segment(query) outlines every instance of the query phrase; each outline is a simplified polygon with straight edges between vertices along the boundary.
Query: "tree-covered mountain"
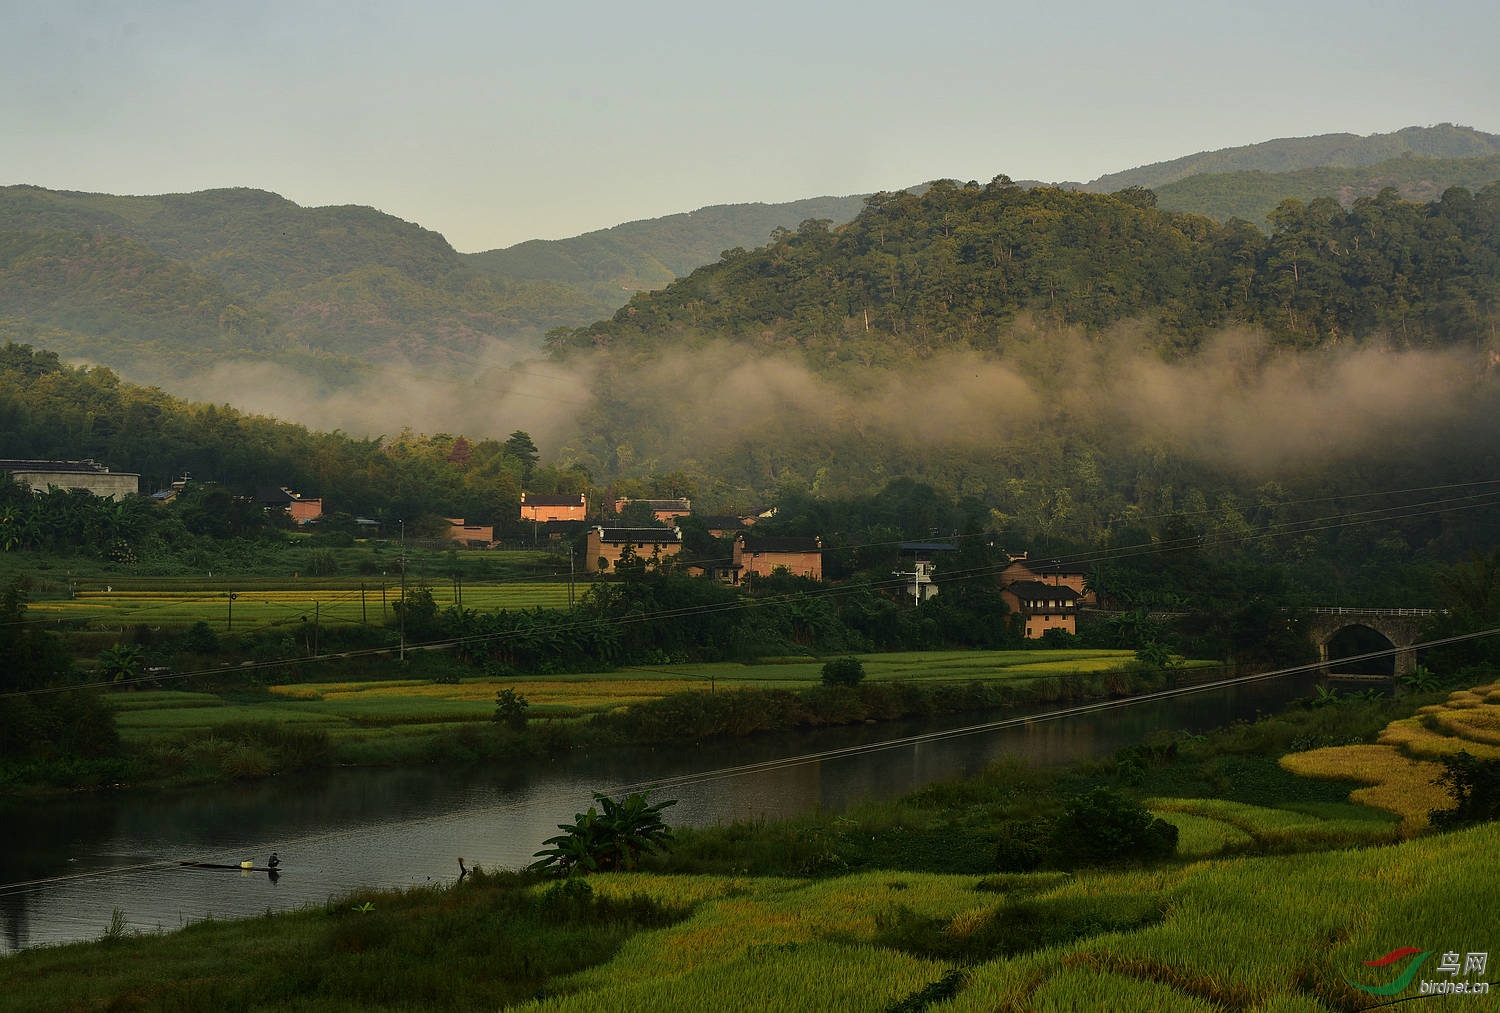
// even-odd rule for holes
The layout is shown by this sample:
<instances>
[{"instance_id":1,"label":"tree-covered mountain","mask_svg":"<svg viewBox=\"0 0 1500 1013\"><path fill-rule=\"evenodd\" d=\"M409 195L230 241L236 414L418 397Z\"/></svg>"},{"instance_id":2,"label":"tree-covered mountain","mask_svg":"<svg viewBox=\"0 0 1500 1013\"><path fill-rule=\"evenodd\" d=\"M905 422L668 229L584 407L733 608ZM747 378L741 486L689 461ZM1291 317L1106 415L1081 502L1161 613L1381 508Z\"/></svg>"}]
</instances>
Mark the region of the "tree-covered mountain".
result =
<instances>
[{"instance_id":1,"label":"tree-covered mountain","mask_svg":"<svg viewBox=\"0 0 1500 1013\"><path fill-rule=\"evenodd\" d=\"M532 240L509 247L466 256L467 262L477 268L511 280L540 281L603 286L603 291L620 301L635 291L656 289L702 265L715 261L725 249L761 247L776 228L790 228L807 219L826 219L838 225L855 217L863 206L865 195L842 197L821 197L779 204L716 205L690 212L632 222L562 240Z\"/></svg>"},{"instance_id":2,"label":"tree-covered mountain","mask_svg":"<svg viewBox=\"0 0 1500 1013\"><path fill-rule=\"evenodd\" d=\"M1474 158L1431 159L1419 157L1403 157L1361 167L1322 166L1280 173L1253 171L1193 175L1155 188L1161 208L1202 215L1223 222L1235 217L1269 229L1268 218L1281 202L1289 198L1309 202L1320 197L1331 197L1347 208L1359 199L1373 197L1389 186L1405 201L1428 202L1439 199L1447 189L1458 186L1475 192L1500 179L1500 154Z\"/></svg>"},{"instance_id":3,"label":"tree-covered mountain","mask_svg":"<svg viewBox=\"0 0 1500 1013\"><path fill-rule=\"evenodd\" d=\"M1490 134L1467 127L1446 123L1431 127L1409 127L1390 133L1365 136L1337 133L1295 138L1280 138L1259 143L1198 153L1102 176L1080 187L1091 192L1108 193L1135 186L1156 189L1194 175L1245 172L1282 173L1319 166L1352 167L1369 166L1406 156L1428 159L1472 159L1500 153L1500 135Z\"/></svg>"},{"instance_id":4,"label":"tree-covered mountain","mask_svg":"<svg viewBox=\"0 0 1500 1013\"><path fill-rule=\"evenodd\" d=\"M593 400L562 456L597 476L672 473L698 484L701 500L747 507L791 489L850 496L905 475L986 503L999 529L1095 542L1135 523L1156 531L1174 515L1199 536L1251 537L1256 515L1287 501L1487 481L1500 449L1491 418L1500 401L1494 366L1500 311L1500 183L1417 205L1388 190L1344 208L1331 198L1281 203L1269 231L1163 210L1145 189L1110 195L1015 186L1000 178L985 186L938 182L922 193L877 194L857 219L837 229L812 221L759 250L734 252L657 292L639 294L610 320L550 336L557 363L594 378ZM1363 553L1446 553L1480 544L1494 506L1476 500L1473 513L1426 518L1394 537L1375 524L1345 540ZM1311 562L1319 553L1294 539L1276 549Z\"/></svg>"},{"instance_id":5,"label":"tree-covered mountain","mask_svg":"<svg viewBox=\"0 0 1500 1013\"><path fill-rule=\"evenodd\" d=\"M473 257L460 255L438 234L363 206L304 208L271 193L246 188L139 197L52 191L31 186L0 187L0 329L17 340L39 340L64 354L111 364L142 380L167 382L229 356L284 363L333 385L361 376L369 363L418 363L439 373L464 373L499 342L513 355L533 351L549 328L582 324L610 313L637 287L658 286L729 246L764 243L776 226L793 225L813 213L853 214L859 199L817 199L785 205L726 206L624 226L557 244L539 243Z\"/></svg>"},{"instance_id":6,"label":"tree-covered mountain","mask_svg":"<svg viewBox=\"0 0 1500 1013\"><path fill-rule=\"evenodd\" d=\"M711 335L754 344L787 344L872 362L903 360L944 346L1003 351L1003 328L1024 312L1093 331L1131 318L1149 319L1159 346L1188 351L1211 329L1239 323L1257 326L1277 343L1311 347L1332 341L1395 337L1404 345L1441 345L1488 338L1500 307L1500 183L1474 193L1456 188L1429 205L1402 201L1392 188L1345 208L1330 198L1283 202L1273 213L1269 235L1242 222L1219 223L1158 208L1153 192L1137 188L1105 195L1050 188L1024 189L999 176L987 186L938 181L922 193L876 194L856 220L837 229L812 221L755 251L735 251L656 292L638 294L610 320L550 337L556 352L629 343L656 346L669 337Z\"/></svg>"}]
</instances>

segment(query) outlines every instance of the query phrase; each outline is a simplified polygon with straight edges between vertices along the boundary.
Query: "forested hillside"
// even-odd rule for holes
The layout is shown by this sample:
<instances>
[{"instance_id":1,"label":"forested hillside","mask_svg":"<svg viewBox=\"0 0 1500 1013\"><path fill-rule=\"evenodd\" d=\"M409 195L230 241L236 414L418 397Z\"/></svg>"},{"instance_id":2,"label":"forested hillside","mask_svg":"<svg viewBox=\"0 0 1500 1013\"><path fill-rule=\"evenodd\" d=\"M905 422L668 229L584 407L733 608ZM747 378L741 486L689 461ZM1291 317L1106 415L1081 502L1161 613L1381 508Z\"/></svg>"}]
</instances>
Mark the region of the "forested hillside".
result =
<instances>
[{"instance_id":1,"label":"forested hillside","mask_svg":"<svg viewBox=\"0 0 1500 1013\"><path fill-rule=\"evenodd\" d=\"M1260 503L1490 480L1500 447L1490 421L1497 402L1492 357L1500 298L1500 186L1449 192L1434 204L1410 204L1388 190L1345 209L1331 199L1281 204L1270 232L1161 210L1148 190L1104 195L1011 186L1002 178L986 186L938 183L922 194L877 194L857 220L838 229L812 221L761 250L734 253L657 293L637 296L611 320L550 336L558 365L595 378L594 400L564 456L597 476L679 470L698 482L705 497L747 505L781 487L845 496L906 475L987 503L997 524L1040 535L1098 541L1124 525L1158 526L1179 513L1198 531L1242 530ZM1480 544L1494 511L1479 505L1462 516L1429 518L1377 551L1445 555ZM1290 556L1316 557L1310 546L1287 545Z\"/></svg>"},{"instance_id":2,"label":"forested hillside","mask_svg":"<svg viewBox=\"0 0 1500 1013\"><path fill-rule=\"evenodd\" d=\"M560 243L533 243L477 256L460 255L438 234L363 206L304 208L271 193L248 188L141 197L51 191L31 186L0 187L0 335L39 343L67 355L111 365L140 380L171 383L229 359L288 366L327 390L367 378L372 364L416 365L439 374L467 374L478 362L530 354L549 328L584 324L611 313L637 288L657 287L734 245L762 245L776 226L794 225L810 214L854 215L859 198L816 199L787 205L727 205L623 226Z\"/></svg>"},{"instance_id":3,"label":"forested hillside","mask_svg":"<svg viewBox=\"0 0 1500 1013\"><path fill-rule=\"evenodd\" d=\"M259 488L285 486L323 500L330 514L406 520L416 534L424 518L459 516L478 524L515 522L522 485L537 492L578 491L585 477L541 467L516 449L530 443L441 433L423 436L401 428L384 437L356 438L340 432L314 432L301 425L243 413L227 406L188 402L159 390L123 382L107 367L67 367L54 352L8 342L0 347L0 458L97 460L115 471L140 473L145 492L162 489L185 474L201 485L218 484L231 494L248 495Z\"/></svg>"},{"instance_id":4,"label":"forested hillside","mask_svg":"<svg viewBox=\"0 0 1500 1013\"><path fill-rule=\"evenodd\" d=\"M1159 206L1169 210L1203 215L1221 222L1236 218L1270 229L1269 218L1283 200L1296 199L1306 203L1320 197L1332 197L1348 208L1358 199L1374 197L1389 186L1404 200L1424 203L1440 199L1445 190L1456 186L1475 191L1500 180L1500 154L1470 159L1399 158L1360 168L1318 167L1274 174L1256 171L1196 175L1156 188Z\"/></svg>"},{"instance_id":5,"label":"forested hillside","mask_svg":"<svg viewBox=\"0 0 1500 1013\"><path fill-rule=\"evenodd\" d=\"M1473 193L1455 189L1429 205L1404 202L1389 188L1346 209L1330 198L1284 202L1274 211L1269 236L1245 223L1224 223L1160 210L1151 190L1132 189L1105 196L1049 188L1024 189L999 176L987 186L938 181L922 194L876 194L856 221L835 230L815 220L755 251L737 251L658 292L640 294L610 320L548 338L556 351L626 343L658 344L664 336L713 334L739 341L790 343L837 357L892 361L948 346L990 350L1004 345L999 328L1026 312L1093 331L1135 317L1151 321L1157 345L1179 351L1194 350L1210 329L1240 323L1263 328L1276 344L1305 347L1386 337L1403 347L1444 345L1489 338L1500 303L1500 184Z\"/></svg>"},{"instance_id":6,"label":"forested hillside","mask_svg":"<svg viewBox=\"0 0 1500 1013\"><path fill-rule=\"evenodd\" d=\"M1353 167L1368 166L1398 158L1415 157L1426 159L1470 159L1500 153L1500 136L1445 122L1433 127L1409 127L1390 133L1365 136L1343 133L1277 139L1248 145L1203 152L1101 176L1082 188L1105 194L1136 185L1154 189L1193 175L1244 172L1282 173L1318 166Z\"/></svg>"},{"instance_id":7,"label":"forested hillside","mask_svg":"<svg viewBox=\"0 0 1500 1013\"><path fill-rule=\"evenodd\" d=\"M774 229L792 227L806 219L827 219L839 224L853 219L863 207L864 196L814 198L780 204L717 205L686 213L627 223L564 240L532 240L509 247L465 256L469 265L507 279L598 285L614 310L632 292L659 288L700 266L717 260L724 250L739 247L751 248L765 245Z\"/></svg>"}]
</instances>

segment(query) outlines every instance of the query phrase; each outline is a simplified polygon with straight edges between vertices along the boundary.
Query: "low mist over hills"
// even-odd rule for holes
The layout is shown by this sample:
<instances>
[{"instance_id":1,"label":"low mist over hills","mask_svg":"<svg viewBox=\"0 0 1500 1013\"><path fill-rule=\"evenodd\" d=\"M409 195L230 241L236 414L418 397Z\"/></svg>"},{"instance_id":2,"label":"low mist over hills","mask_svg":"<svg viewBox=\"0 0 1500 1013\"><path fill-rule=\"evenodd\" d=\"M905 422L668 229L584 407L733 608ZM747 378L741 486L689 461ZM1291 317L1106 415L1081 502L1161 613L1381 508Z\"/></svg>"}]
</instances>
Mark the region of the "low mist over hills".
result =
<instances>
[{"instance_id":1,"label":"low mist over hills","mask_svg":"<svg viewBox=\"0 0 1500 1013\"><path fill-rule=\"evenodd\" d=\"M530 432L551 459L597 480L678 472L714 501L747 505L782 485L851 493L899 475L916 476L1042 527L1066 524L1087 501L1095 519L1145 504L1178 506L1182 482L1241 484L1369 466L1370 456L1401 446L1427 482L1456 468L1449 447L1486 460L1500 273L1500 190L1491 180L1499 155L1456 159L1400 158L1367 166L1188 177L1154 192L1130 186L1112 195L1049 187L943 182L861 198L718 207L485 254L459 255L439 235L365 207L306 208L253 189L140 198L0 188L0 337L114 367L131 380L353 434ZM1445 138L1475 146L1491 136L1445 126L1366 139L1424 151ZM1347 160L1355 142L1320 138L1298 150ZM1384 182L1437 195L1414 204ZM553 362L537 362L545 334Z\"/></svg>"},{"instance_id":2,"label":"low mist over hills","mask_svg":"<svg viewBox=\"0 0 1500 1013\"><path fill-rule=\"evenodd\" d=\"M793 491L852 496L903 478L985 504L996 523L1051 537L1099 539L1122 525L1183 514L1231 531L1254 503L1333 489L1348 494L1491 480L1500 462L1496 363L1500 358L1500 182L1441 191L1436 200L1413 204L1397 192L1278 201L1264 227L1171 209L1142 187L1108 194L1018 186L1001 177L985 184L945 182L867 197L847 223L819 217L773 228L763 246L725 245L715 261L632 298L609 317L569 321L551 293L604 284L643 257L667 272L668 235L695 243L765 224L766 209L722 210L467 258L427 231L367 209L300 209L271 195L237 191L169 198L106 198L10 187L0 246L0 336L116 365L150 380L177 371L174 393L278 414L320 428L391 436L407 425L431 433L435 456L460 433L479 441L519 429L534 436L547 464L597 485L628 480L639 495L690 495L706 509L749 509ZM127 440L131 407L49 423L62 373L35 380L28 405L0 403L23 430L54 441ZM1483 180L1488 159L1397 159L1428 179L1450 172ZM1409 545L1470 546L1473 531L1413 521ZM73 377L77 390L111 390L110 381ZM545 323L549 363L534 354Z\"/></svg>"}]
</instances>

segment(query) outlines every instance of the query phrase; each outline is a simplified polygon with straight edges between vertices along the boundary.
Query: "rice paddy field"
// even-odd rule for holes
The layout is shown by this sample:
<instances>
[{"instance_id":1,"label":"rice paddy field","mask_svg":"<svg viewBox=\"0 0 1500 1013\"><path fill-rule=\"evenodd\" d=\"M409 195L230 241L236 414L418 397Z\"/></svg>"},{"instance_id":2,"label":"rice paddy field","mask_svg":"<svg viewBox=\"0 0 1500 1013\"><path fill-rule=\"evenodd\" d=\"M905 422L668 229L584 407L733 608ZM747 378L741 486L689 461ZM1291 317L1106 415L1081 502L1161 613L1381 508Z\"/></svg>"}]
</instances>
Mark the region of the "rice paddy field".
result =
<instances>
[{"instance_id":1,"label":"rice paddy field","mask_svg":"<svg viewBox=\"0 0 1500 1013\"><path fill-rule=\"evenodd\" d=\"M881 870L827 879L615 873L588 877L592 902L616 911L648 899L677 915L633 926L583 967L546 973L543 953L524 966L543 980L527 997L501 999L511 934L503 925L483 924L492 974L472 943L494 887L486 880L336 901L321 907L240 922L203 922L173 934L26 951L0 963L14 984L0 994L0 1010L125 1008L216 1009L386 1010L422 1008L500 1008L538 1013L608 1013L612 1011L808 1011L930 1010L939 1013L1082 1010L1295 1013L1352 1010L1420 995L1421 979L1393 989L1409 966L1434 979L1439 954L1489 951L1500 887L1491 870L1500 848L1500 827L1494 824L1389 846L1282 856L1197 861L1137 871L956 876ZM1377 968L1367 963L1406 947L1428 952ZM530 886L535 902L516 909L547 911L553 889ZM1487 988L1489 969L1462 977ZM1488 1008L1488 1000L1458 1001L1454 1008Z\"/></svg>"},{"instance_id":2,"label":"rice paddy field","mask_svg":"<svg viewBox=\"0 0 1500 1013\"><path fill-rule=\"evenodd\" d=\"M515 1007L537 1013L656 1009L885 1010L948 978L953 993L924 1008L949 1013L1001 1010L1206 1010L1311 1011L1359 1008L1378 1001L1348 981L1381 985L1397 976L1363 965L1402 945L1420 945L1423 950L1483 950L1489 948L1500 885L1488 872L1500 846L1500 827L1491 826L1389 847L1266 858L1209 861L1140 872L1015 875L990 879L872 872L819 882L611 876L594 879L595 889L683 900L685 890L699 898L693 917L677 925L632 937L610 962L566 978L558 995Z\"/></svg>"},{"instance_id":3,"label":"rice paddy field","mask_svg":"<svg viewBox=\"0 0 1500 1013\"><path fill-rule=\"evenodd\" d=\"M125 741L139 742L208 730L219 725L249 721L266 721L325 731L335 740L351 741L377 736L423 736L458 722L488 722L494 714L496 693L510 688L527 699L529 719L575 720L678 693L742 689L805 689L820 684L822 661L800 658L754 665L727 663L626 668L606 673L466 679L452 685L417 679L286 683L269 687L269 700L236 703L209 692L157 690L115 695L118 726ZM934 684L1003 681L1022 682L1095 673L1117 667L1134 658L1130 651L1043 651L997 651L913 652L862 656L867 680Z\"/></svg>"},{"instance_id":4,"label":"rice paddy field","mask_svg":"<svg viewBox=\"0 0 1500 1013\"><path fill-rule=\"evenodd\" d=\"M36 601L28 606L30 616L83 623L95 629L122 629L137 625L183 630L202 620L218 632L247 633L282 625L316 621L326 624L384 624L394 620L393 606L400 598L400 581L376 578L364 581L308 581L306 586L269 586L267 581L247 581L248 587L205 588L121 586L79 591L70 599ZM425 585L440 609L461 602L464 608L482 612L539 608L567 608L570 588L566 580L463 584L461 589L446 581Z\"/></svg>"},{"instance_id":5,"label":"rice paddy field","mask_svg":"<svg viewBox=\"0 0 1500 1013\"><path fill-rule=\"evenodd\" d=\"M1420 708L1414 716L1391 722L1381 733L1376 743L1326 747L1284 756L1280 761L1282 767L1301 776L1359 781L1367 785L1350 793L1350 801L1384 809L1400 817L1404 833L1415 833L1426 827L1430 810L1448 807L1452 799L1434 782L1443 771L1438 759L1464 751L1484 760L1500 757L1497 732L1500 728L1500 683L1452 692L1445 702Z\"/></svg>"}]
</instances>

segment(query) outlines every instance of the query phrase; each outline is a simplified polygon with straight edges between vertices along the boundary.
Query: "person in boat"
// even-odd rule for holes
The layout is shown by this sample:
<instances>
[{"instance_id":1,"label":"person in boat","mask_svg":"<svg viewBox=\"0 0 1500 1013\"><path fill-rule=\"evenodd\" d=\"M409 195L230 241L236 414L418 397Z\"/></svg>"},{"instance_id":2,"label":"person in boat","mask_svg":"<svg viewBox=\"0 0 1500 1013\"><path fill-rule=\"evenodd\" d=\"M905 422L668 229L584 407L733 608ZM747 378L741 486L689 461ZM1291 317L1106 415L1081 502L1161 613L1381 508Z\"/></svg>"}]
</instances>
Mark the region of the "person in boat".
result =
<instances>
[{"instance_id":1,"label":"person in boat","mask_svg":"<svg viewBox=\"0 0 1500 1013\"><path fill-rule=\"evenodd\" d=\"M270 855L267 864L268 869L273 871L277 869L280 863L278 854L273 851Z\"/></svg>"}]
</instances>

